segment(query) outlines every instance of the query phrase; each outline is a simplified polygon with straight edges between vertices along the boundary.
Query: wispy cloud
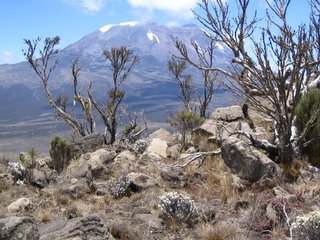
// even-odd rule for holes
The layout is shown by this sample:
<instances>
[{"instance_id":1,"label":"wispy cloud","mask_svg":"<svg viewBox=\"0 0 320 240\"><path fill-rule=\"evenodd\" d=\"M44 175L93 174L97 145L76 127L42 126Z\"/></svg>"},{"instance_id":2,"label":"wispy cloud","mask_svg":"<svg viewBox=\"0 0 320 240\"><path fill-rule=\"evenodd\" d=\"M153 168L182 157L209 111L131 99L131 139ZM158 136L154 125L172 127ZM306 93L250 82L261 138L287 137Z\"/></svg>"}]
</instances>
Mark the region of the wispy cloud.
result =
<instances>
[{"instance_id":1,"label":"wispy cloud","mask_svg":"<svg viewBox=\"0 0 320 240\"><path fill-rule=\"evenodd\" d=\"M86 12L99 12L104 6L106 2L106 0L62 0L66 3L79 7L85 11Z\"/></svg>"},{"instance_id":2,"label":"wispy cloud","mask_svg":"<svg viewBox=\"0 0 320 240\"><path fill-rule=\"evenodd\" d=\"M13 63L15 59L14 54L8 51L4 51L1 53L0 62L5 63Z\"/></svg>"},{"instance_id":3,"label":"wispy cloud","mask_svg":"<svg viewBox=\"0 0 320 240\"><path fill-rule=\"evenodd\" d=\"M138 8L145 8L151 10L159 10L166 11L177 14L180 14L180 16L185 18L194 16L190 10L196 7L198 0L160 0L162 1L156 0L127 0L129 4L133 7Z\"/></svg>"}]
</instances>

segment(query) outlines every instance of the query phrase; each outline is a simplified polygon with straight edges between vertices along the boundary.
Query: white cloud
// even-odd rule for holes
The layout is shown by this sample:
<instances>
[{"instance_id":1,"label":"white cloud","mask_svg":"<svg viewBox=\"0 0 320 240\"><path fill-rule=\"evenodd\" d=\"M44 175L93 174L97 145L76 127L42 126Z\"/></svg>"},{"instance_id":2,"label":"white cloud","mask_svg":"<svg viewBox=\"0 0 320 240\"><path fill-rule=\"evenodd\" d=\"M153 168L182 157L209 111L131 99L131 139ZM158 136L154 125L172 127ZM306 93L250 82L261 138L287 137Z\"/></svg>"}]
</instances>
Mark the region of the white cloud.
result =
<instances>
[{"instance_id":1,"label":"white cloud","mask_svg":"<svg viewBox=\"0 0 320 240\"><path fill-rule=\"evenodd\" d=\"M140 8L146 8L150 10L159 10L172 12L180 14L182 14L182 17L191 17L193 16L191 11L190 10L196 7L198 0L160 0L162 1L156 0L127 0L129 4L133 7Z\"/></svg>"},{"instance_id":2,"label":"white cloud","mask_svg":"<svg viewBox=\"0 0 320 240\"><path fill-rule=\"evenodd\" d=\"M12 53L8 51L3 51L1 55L1 62L6 63L10 63L14 62L15 59L13 53Z\"/></svg>"},{"instance_id":3,"label":"white cloud","mask_svg":"<svg viewBox=\"0 0 320 240\"><path fill-rule=\"evenodd\" d=\"M72 5L80 7L82 9L87 12L98 12L104 7L106 0L64 0L64 2L65 2Z\"/></svg>"}]
</instances>

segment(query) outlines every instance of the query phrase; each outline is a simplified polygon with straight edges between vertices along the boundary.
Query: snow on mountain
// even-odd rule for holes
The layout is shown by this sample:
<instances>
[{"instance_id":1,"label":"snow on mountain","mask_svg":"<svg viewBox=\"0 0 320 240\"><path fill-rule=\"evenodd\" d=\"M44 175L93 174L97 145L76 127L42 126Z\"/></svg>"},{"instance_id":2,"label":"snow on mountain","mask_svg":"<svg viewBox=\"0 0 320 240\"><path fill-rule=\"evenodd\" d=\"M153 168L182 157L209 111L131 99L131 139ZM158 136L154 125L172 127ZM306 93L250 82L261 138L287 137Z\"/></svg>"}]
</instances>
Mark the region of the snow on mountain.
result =
<instances>
[{"instance_id":1,"label":"snow on mountain","mask_svg":"<svg viewBox=\"0 0 320 240\"><path fill-rule=\"evenodd\" d=\"M150 31L147 33L147 37L148 37L150 41L154 41L155 39L159 44L160 42L159 37Z\"/></svg>"},{"instance_id":2,"label":"snow on mountain","mask_svg":"<svg viewBox=\"0 0 320 240\"><path fill-rule=\"evenodd\" d=\"M129 26L133 27L139 23L136 21L132 21L130 22L125 22L118 24L109 24L104 26L99 29L100 31L100 32L104 33L110 30L112 27L117 26Z\"/></svg>"}]
</instances>

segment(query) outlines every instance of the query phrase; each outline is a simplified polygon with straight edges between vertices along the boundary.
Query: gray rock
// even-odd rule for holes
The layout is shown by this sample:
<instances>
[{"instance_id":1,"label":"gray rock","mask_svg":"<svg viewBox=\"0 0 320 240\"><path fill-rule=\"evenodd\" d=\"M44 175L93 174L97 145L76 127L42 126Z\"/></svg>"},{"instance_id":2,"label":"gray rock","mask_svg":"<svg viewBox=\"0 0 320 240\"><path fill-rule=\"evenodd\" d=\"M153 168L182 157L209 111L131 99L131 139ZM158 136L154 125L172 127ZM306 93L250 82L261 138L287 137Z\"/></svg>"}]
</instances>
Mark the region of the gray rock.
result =
<instances>
[{"instance_id":1,"label":"gray rock","mask_svg":"<svg viewBox=\"0 0 320 240\"><path fill-rule=\"evenodd\" d=\"M167 182L177 183L178 182L186 182L188 179L186 174L182 172L181 168L177 167L166 167L162 169L160 175L163 180Z\"/></svg>"},{"instance_id":2,"label":"gray rock","mask_svg":"<svg viewBox=\"0 0 320 240\"><path fill-rule=\"evenodd\" d=\"M134 188L143 189L144 189L155 186L157 183L153 177L152 179L152 177L142 173L129 173L128 176L132 185L134 185Z\"/></svg>"},{"instance_id":3,"label":"gray rock","mask_svg":"<svg viewBox=\"0 0 320 240\"><path fill-rule=\"evenodd\" d=\"M74 142L74 151L76 156L78 157L82 154L93 152L98 149L102 148L104 145L104 138L102 135L98 134L93 134L80 138L76 139Z\"/></svg>"},{"instance_id":4,"label":"gray rock","mask_svg":"<svg viewBox=\"0 0 320 240\"><path fill-rule=\"evenodd\" d=\"M244 118L241 106L235 105L236 106L232 106L223 108L218 108L211 114L210 118L227 122L236 121Z\"/></svg>"},{"instance_id":5,"label":"gray rock","mask_svg":"<svg viewBox=\"0 0 320 240\"><path fill-rule=\"evenodd\" d=\"M41 234L40 240L53 240L51 239L58 240L76 239L99 240L112 240L114 239L111 235L108 228L99 215L92 214L94 215L88 215L84 217L80 218L75 218L68 221L57 221L49 223L44 226L40 228L40 236Z\"/></svg>"},{"instance_id":6,"label":"gray rock","mask_svg":"<svg viewBox=\"0 0 320 240\"><path fill-rule=\"evenodd\" d=\"M167 157L167 153L168 143L166 141L162 140L159 138L153 138L150 143L146 150L147 153L156 154L157 154L162 157L165 158Z\"/></svg>"},{"instance_id":7,"label":"gray rock","mask_svg":"<svg viewBox=\"0 0 320 240\"><path fill-rule=\"evenodd\" d=\"M152 140L153 138L157 138L162 140L163 141L167 141L165 142L171 143L173 142L175 138L174 137L168 130L164 128L161 128L157 130L149 135L148 139Z\"/></svg>"},{"instance_id":8,"label":"gray rock","mask_svg":"<svg viewBox=\"0 0 320 240\"><path fill-rule=\"evenodd\" d=\"M70 183L67 183L63 185L60 189L60 194L69 196L70 198L74 199L78 199L82 197L86 194L91 193L91 190L86 179L81 179L79 180L75 179L71 179Z\"/></svg>"},{"instance_id":9,"label":"gray rock","mask_svg":"<svg viewBox=\"0 0 320 240\"><path fill-rule=\"evenodd\" d=\"M31 184L35 185L42 188L46 186L48 184L48 180L44 172L41 171L37 169L33 169L32 174L33 172L33 176L31 180Z\"/></svg>"},{"instance_id":10,"label":"gray rock","mask_svg":"<svg viewBox=\"0 0 320 240\"><path fill-rule=\"evenodd\" d=\"M263 177L269 177L280 172L280 167L276 164L265 155L240 139L233 137L229 137L222 143L221 152L222 157L226 165L236 174L241 178L249 181L253 182L257 181Z\"/></svg>"},{"instance_id":11,"label":"gray rock","mask_svg":"<svg viewBox=\"0 0 320 240\"><path fill-rule=\"evenodd\" d=\"M10 204L7 208L8 210L8 212L12 213L16 212L25 211L29 209L32 204L31 200L28 198L20 198Z\"/></svg>"},{"instance_id":12,"label":"gray rock","mask_svg":"<svg viewBox=\"0 0 320 240\"><path fill-rule=\"evenodd\" d=\"M167 157L171 158L175 160L179 159L180 155L180 151L182 147L181 144L175 144L175 145L168 147L167 152Z\"/></svg>"},{"instance_id":13,"label":"gray rock","mask_svg":"<svg viewBox=\"0 0 320 240\"><path fill-rule=\"evenodd\" d=\"M38 229L36 224L31 218L27 217L23 217L9 216L11 217L0 218L0 240L18 240L16 239L23 240L38 240L39 236Z\"/></svg>"}]
</instances>

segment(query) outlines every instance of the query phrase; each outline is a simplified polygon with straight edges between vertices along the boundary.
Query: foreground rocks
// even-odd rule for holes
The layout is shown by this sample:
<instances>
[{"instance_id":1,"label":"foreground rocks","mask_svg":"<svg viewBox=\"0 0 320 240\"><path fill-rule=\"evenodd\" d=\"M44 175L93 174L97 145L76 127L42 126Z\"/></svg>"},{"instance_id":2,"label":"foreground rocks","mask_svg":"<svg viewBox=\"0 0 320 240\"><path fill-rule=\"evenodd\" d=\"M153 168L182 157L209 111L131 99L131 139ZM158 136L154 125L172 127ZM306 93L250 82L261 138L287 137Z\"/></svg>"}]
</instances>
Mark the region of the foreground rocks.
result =
<instances>
[{"instance_id":1,"label":"foreground rocks","mask_svg":"<svg viewBox=\"0 0 320 240\"><path fill-rule=\"evenodd\" d=\"M28 217L24 217L10 216L11 217L0 218L0 239L3 240L14 240L18 239L25 240L38 240L40 237L40 233L39 235L37 225L35 221Z\"/></svg>"},{"instance_id":2,"label":"foreground rocks","mask_svg":"<svg viewBox=\"0 0 320 240\"><path fill-rule=\"evenodd\" d=\"M221 155L226 165L240 177L251 182L257 181L262 178L268 178L280 174L280 169L276 163L275 163L264 154L240 139L233 137L228 137L222 144L221 151Z\"/></svg>"},{"instance_id":3,"label":"foreground rocks","mask_svg":"<svg viewBox=\"0 0 320 240\"><path fill-rule=\"evenodd\" d=\"M221 156L212 155L189 162L190 159L203 151L214 152L220 148L219 144L208 143L207 139L213 134L201 135L205 140L200 144L193 142L188 150L183 150L174 135L164 129L160 129L148 137L131 144L124 141L120 141L111 146L104 145L98 136L81 141L80 156L72 160L61 174L50 174L50 159L37 161L35 172L37 176L32 184L14 185L10 175L12 169L0 164L0 178L6 185L0 185L0 240L9 239L38 239L42 240L61 239L77 240L84 239L92 240L109 239L148 239L152 240L187 239L191 240L206 239L285 239L289 237L289 225L285 222L288 217L292 223L297 215L306 214L320 205L319 171L310 171L308 167L300 171L304 174L297 182L291 183L283 182L282 173L277 165L262 153L240 138L229 136L229 132L240 122L246 123L238 106L230 109L219 109L207 123L207 127L218 127L217 123L223 124L223 129L228 129L222 135ZM20 168L16 168L15 178L24 178L19 175Z\"/></svg>"}]
</instances>

